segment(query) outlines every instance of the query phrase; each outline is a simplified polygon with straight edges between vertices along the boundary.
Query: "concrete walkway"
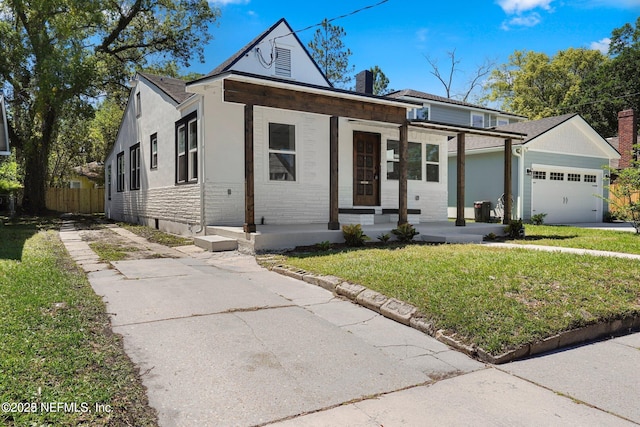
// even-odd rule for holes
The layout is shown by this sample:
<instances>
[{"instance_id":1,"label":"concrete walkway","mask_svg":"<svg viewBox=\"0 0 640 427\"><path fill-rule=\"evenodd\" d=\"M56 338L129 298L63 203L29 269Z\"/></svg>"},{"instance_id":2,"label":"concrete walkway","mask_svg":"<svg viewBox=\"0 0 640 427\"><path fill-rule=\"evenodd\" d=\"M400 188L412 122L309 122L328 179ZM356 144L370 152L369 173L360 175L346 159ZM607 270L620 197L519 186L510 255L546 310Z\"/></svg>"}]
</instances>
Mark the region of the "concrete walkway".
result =
<instances>
[{"instance_id":1,"label":"concrete walkway","mask_svg":"<svg viewBox=\"0 0 640 427\"><path fill-rule=\"evenodd\" d=\"M193 247L182 248L183 257L113 262L114 269L98 261L73 227L65 226L59 234L74 258L83 266L96 293L105 299L114 331L122 335L126 352L139 367L152 406L157 409L161 426L301 425L354 426L479 425L632 425L640 422L640 411L635 398L640 395L640 334L493 368L473 360L426 335L339 298L321 288L262 269L252 257L235 252L220 254L205 253Z\"/></svg>"}]
</instances>

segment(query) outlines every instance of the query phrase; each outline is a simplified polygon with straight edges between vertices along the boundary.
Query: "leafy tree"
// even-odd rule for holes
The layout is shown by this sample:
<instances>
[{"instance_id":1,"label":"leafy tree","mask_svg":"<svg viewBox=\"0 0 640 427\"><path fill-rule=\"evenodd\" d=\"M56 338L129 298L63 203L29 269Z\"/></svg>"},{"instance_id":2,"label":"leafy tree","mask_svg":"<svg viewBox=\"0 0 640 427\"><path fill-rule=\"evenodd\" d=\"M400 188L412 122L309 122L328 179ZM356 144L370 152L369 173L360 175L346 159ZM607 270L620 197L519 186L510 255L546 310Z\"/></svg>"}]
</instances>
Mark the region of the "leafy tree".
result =
<instances>
[{"instance_id":1,"label":"leafy tree","mask_svg":"<svg viewBox=\"0 0 640 427\"><path fill-rule=\"evenodd\" d=\"M616 171L612 171L612 176L616 174L615 181L608 187L610 196L607 200L610 206L610 210L614 213L616 217L624 221L631 223L636 230L636 234L640 234L640 162L633 159L631 167ZM636 149L640 148L637 144Z\"/></svg>"},{"instance_id":2,"label":"leafy tree","mask_svg":"<svg viewBox=\"0 0 640 427\"><path fill-rule=\"evenodd\" d=\"M487 76L491 72L495 65L493 61L486 59L481 65L477 66L469 80L465 84L461 92L457 94L453 93L454 76L458 71L457 66L461 61L455 57L455 48L452 52L446 52L450 62L449 70L447 74L438 64L437 60L425 55L427 61L431 67L430 73L436 77L443 86L447 98L459 99L464 102L467 102L475 90L482 85L483 78Z\"/></svg>"},{"instance_id":3,"label":"leafy tree","mask_svg":"<svg viewBox=\"0 0 640 427\"><path fill-rule=\"evenodd\" d=\"M59 141L64 124L75 117L91 117L92 104L98 95L123 90L134 68L157 62L175 61L186 66L193 56L203 61L203 46L211 38L207 26L216 20L219 12L211 9L207 0L6 0L0 3L0 75L3 81L10 109L9 126L10 136L24 168L24 189L23 208L30 213L37 213L45 208L45 188L50 154Z\"/></svg>"},{"instance_id":4,"label":"leafy tree","mask_svg":"<svg viewBox=\"0 0 640 427\"><path fill-rule=\"evenodd\" d=\"M581 92L574 97L574 104L577 111L603 136L617 135L617 112L631 108L640 111L640 79L638 79L638 70L640 70L640 17L635 21L635 28L629 23L612 31L609 53L609 59L584 79Z\"/></svg>"},{"instance_id":5,"label":"leafy tree","mask_svg":"<svg viewBox=\"0 0 640 427\"><path fill-rule=\"evenodd\" d=\"M389 81L387 77L377 65L374 66L369 69L373 75L373 94L378 95L384 95L388 93L393 92L393 90L388 89Z\"/></svg>"},{"instance_id":6,"label":"leafy tree","mask_svg":"<svg viewBox=\"0 0 640 427\"><path fill-rule=\"evenodd\" d=\"M574 111L573 105L577 94L582 90L582 81L601 67L608 59L597 50L571 48L560 52L551 58L543 53L528 51L516 51L511 55L508 63L500 66L492 72L485 89L488 93L484 99L490 101L500 101L502 109L526 116L530 119L536 119L558 115Z\"/></svg>"},{"instance_id":7,"label":"leafy tree","mask_svg":"<svg viewBox=\"0 0 640 427\"><path fill-rule=\"evenodd\" d=\"M325 18L316 31L313 39L308 45L311 51L311 55L325 75L329 82L335 86L345 87L351 80L355 67L349 65L349 57L353 54L350 50L344 46L343 39L347 34L342 27L331 25L329 21Z\"/></svg>"}]
</instances>

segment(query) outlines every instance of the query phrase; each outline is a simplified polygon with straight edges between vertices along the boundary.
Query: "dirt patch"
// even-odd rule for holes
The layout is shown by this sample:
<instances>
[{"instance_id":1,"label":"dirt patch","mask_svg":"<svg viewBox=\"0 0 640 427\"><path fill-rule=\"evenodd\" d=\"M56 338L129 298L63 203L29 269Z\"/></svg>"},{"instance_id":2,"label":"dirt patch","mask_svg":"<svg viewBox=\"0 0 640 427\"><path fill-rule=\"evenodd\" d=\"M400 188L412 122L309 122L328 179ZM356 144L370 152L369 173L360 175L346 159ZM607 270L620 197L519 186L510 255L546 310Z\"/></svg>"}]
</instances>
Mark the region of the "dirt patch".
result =
<instances>
[{"instance_id":1,"label":"dirt patch","mask_svg":"<svg viewBox=\"0 0 640 427\"><path fill-rule=\"evenodd\" d=\"M112 254L117 253L117 255L112 255L118 259L107 259L110 260L134 260L141 259L164 258L166 256L155 251L143 244L132 240L118 234L108 228L102 228L98 229L90 229L80 230L79 233L83 241L90 243L97 243L97 246Z\"/></svg>"}]
</instances>

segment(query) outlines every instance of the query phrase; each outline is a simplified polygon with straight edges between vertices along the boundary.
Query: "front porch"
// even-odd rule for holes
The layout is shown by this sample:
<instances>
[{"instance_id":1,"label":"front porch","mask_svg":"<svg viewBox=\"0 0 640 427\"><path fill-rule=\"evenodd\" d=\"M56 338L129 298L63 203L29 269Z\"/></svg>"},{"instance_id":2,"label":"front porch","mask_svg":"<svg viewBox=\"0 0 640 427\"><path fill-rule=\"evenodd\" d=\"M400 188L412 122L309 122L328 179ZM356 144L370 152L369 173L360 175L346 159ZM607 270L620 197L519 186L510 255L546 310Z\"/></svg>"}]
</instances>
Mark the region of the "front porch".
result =
<instances>
[{"instance_id":1,"label":"front porch","mask_svg":"<svg viewBox=\"0 0 640 427\"><path fill-rule=\"evenodd\" d=\"M328 230L325 224L319 223L315 224L281 225L256 225L256 232L246 233L241 226L234 227L222 226L206 226L206 236L218 236L237 241L238 249L244 252L254 253L269 250L278 250L291 249L297 246L308 246L327 241L334 243L340 243L344 242L342 230ZM435 243L481 243L484 236L490 233L504 235L504 225L492 223L467 223L465 227L456 227L454 222L447 221L445 222L432 222L413 225L420 234L414 240ZM363 231L373 241L377 241L377 237L387 233L391 234L391 230L397 226L392 223L380 223L362 226Z\"/></svg>"}]
</instances>

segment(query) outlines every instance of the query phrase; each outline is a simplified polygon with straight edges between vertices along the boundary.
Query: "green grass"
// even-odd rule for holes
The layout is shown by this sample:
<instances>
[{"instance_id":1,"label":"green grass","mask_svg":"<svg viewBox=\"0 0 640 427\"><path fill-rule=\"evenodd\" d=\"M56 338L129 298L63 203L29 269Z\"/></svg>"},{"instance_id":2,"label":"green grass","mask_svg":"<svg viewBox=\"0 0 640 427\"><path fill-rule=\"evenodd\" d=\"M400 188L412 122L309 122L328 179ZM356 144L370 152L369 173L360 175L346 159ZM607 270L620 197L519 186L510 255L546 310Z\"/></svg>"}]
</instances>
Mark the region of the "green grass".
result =
<instances>
[{"instance_id":1,"label":"green grass","mask_svg":"<svg viewBox=\"0 0 640 427\"><path fill-rule=\"evenodd\" d=\"M23 413L0 411L0 425L18 426L65 425L157 425L156 415L147 403L145 392L132 364L123 351L120 338L112 333L103 302L93 291L86 278L69 257L55 231L39 231L40 226L32 221L15 221L0 228L0 356L0 402L36 404L36 413ZM42 410L41 403L58 402L77 405L79 412ZM111 412L95 412L95 404L110 405ZM82 412L83 404L88 405L90 412Z\"/></svg>"},{"instance_id":2,"label":"green grass","mask_svg":"<svg viewBox=\"0 0 640 427\"><path fill-rule=\"evenodd\" d=\"M99 256L101 260L106 261L118 261L122 260L126 258L128 253L132 252L136 252L139 250L134 247L130 247L103 242L97 241L95 242L90 242L89 245L92 250Z\"/></svg>"},{"instance_id":3,"label":"green grass","mask_svg":"<svg viewBox=\"0 0 640 427\"><path fill-rule=\"evenodd\" d=\"M146 239L151 242L160 244L171 247L190 245L193 245L193 239L175 235L173 234L163 232L147 226L127 223L118 223L119 226L128 230Z\"/></svg>"},{"instance_id":4,"label":"green grass","mask_svg":"<svg viewBox=\"0 0 640 427\"><path fill-rule=\"evenodd\" d=\"M488 248L475 245L411 245L397 248L350 250L332 253L301 254L284 256L284 263L308 271L337 276L415 305L434 322L437 329L444 329L456 333L469 343L473 343L494 354L553 335L559 332L599 321L640 314L640 262L617 258L585 256L515 249Z\"/></svg>"},{"instance_id":5,"label":"green grass","mask_svg":"<svg viewBox=\"0 0 640 427\"><path fill-rule=\"evenodd\" d=\"M640 254L640 235L629 232L606 230L585 229L576 227L541 225L537 226L528 224L525 225L526 235L525 239L509 241L512 243L529 244L597 250L620 252L634 254Z\"/></svg>"}]
</instances>

